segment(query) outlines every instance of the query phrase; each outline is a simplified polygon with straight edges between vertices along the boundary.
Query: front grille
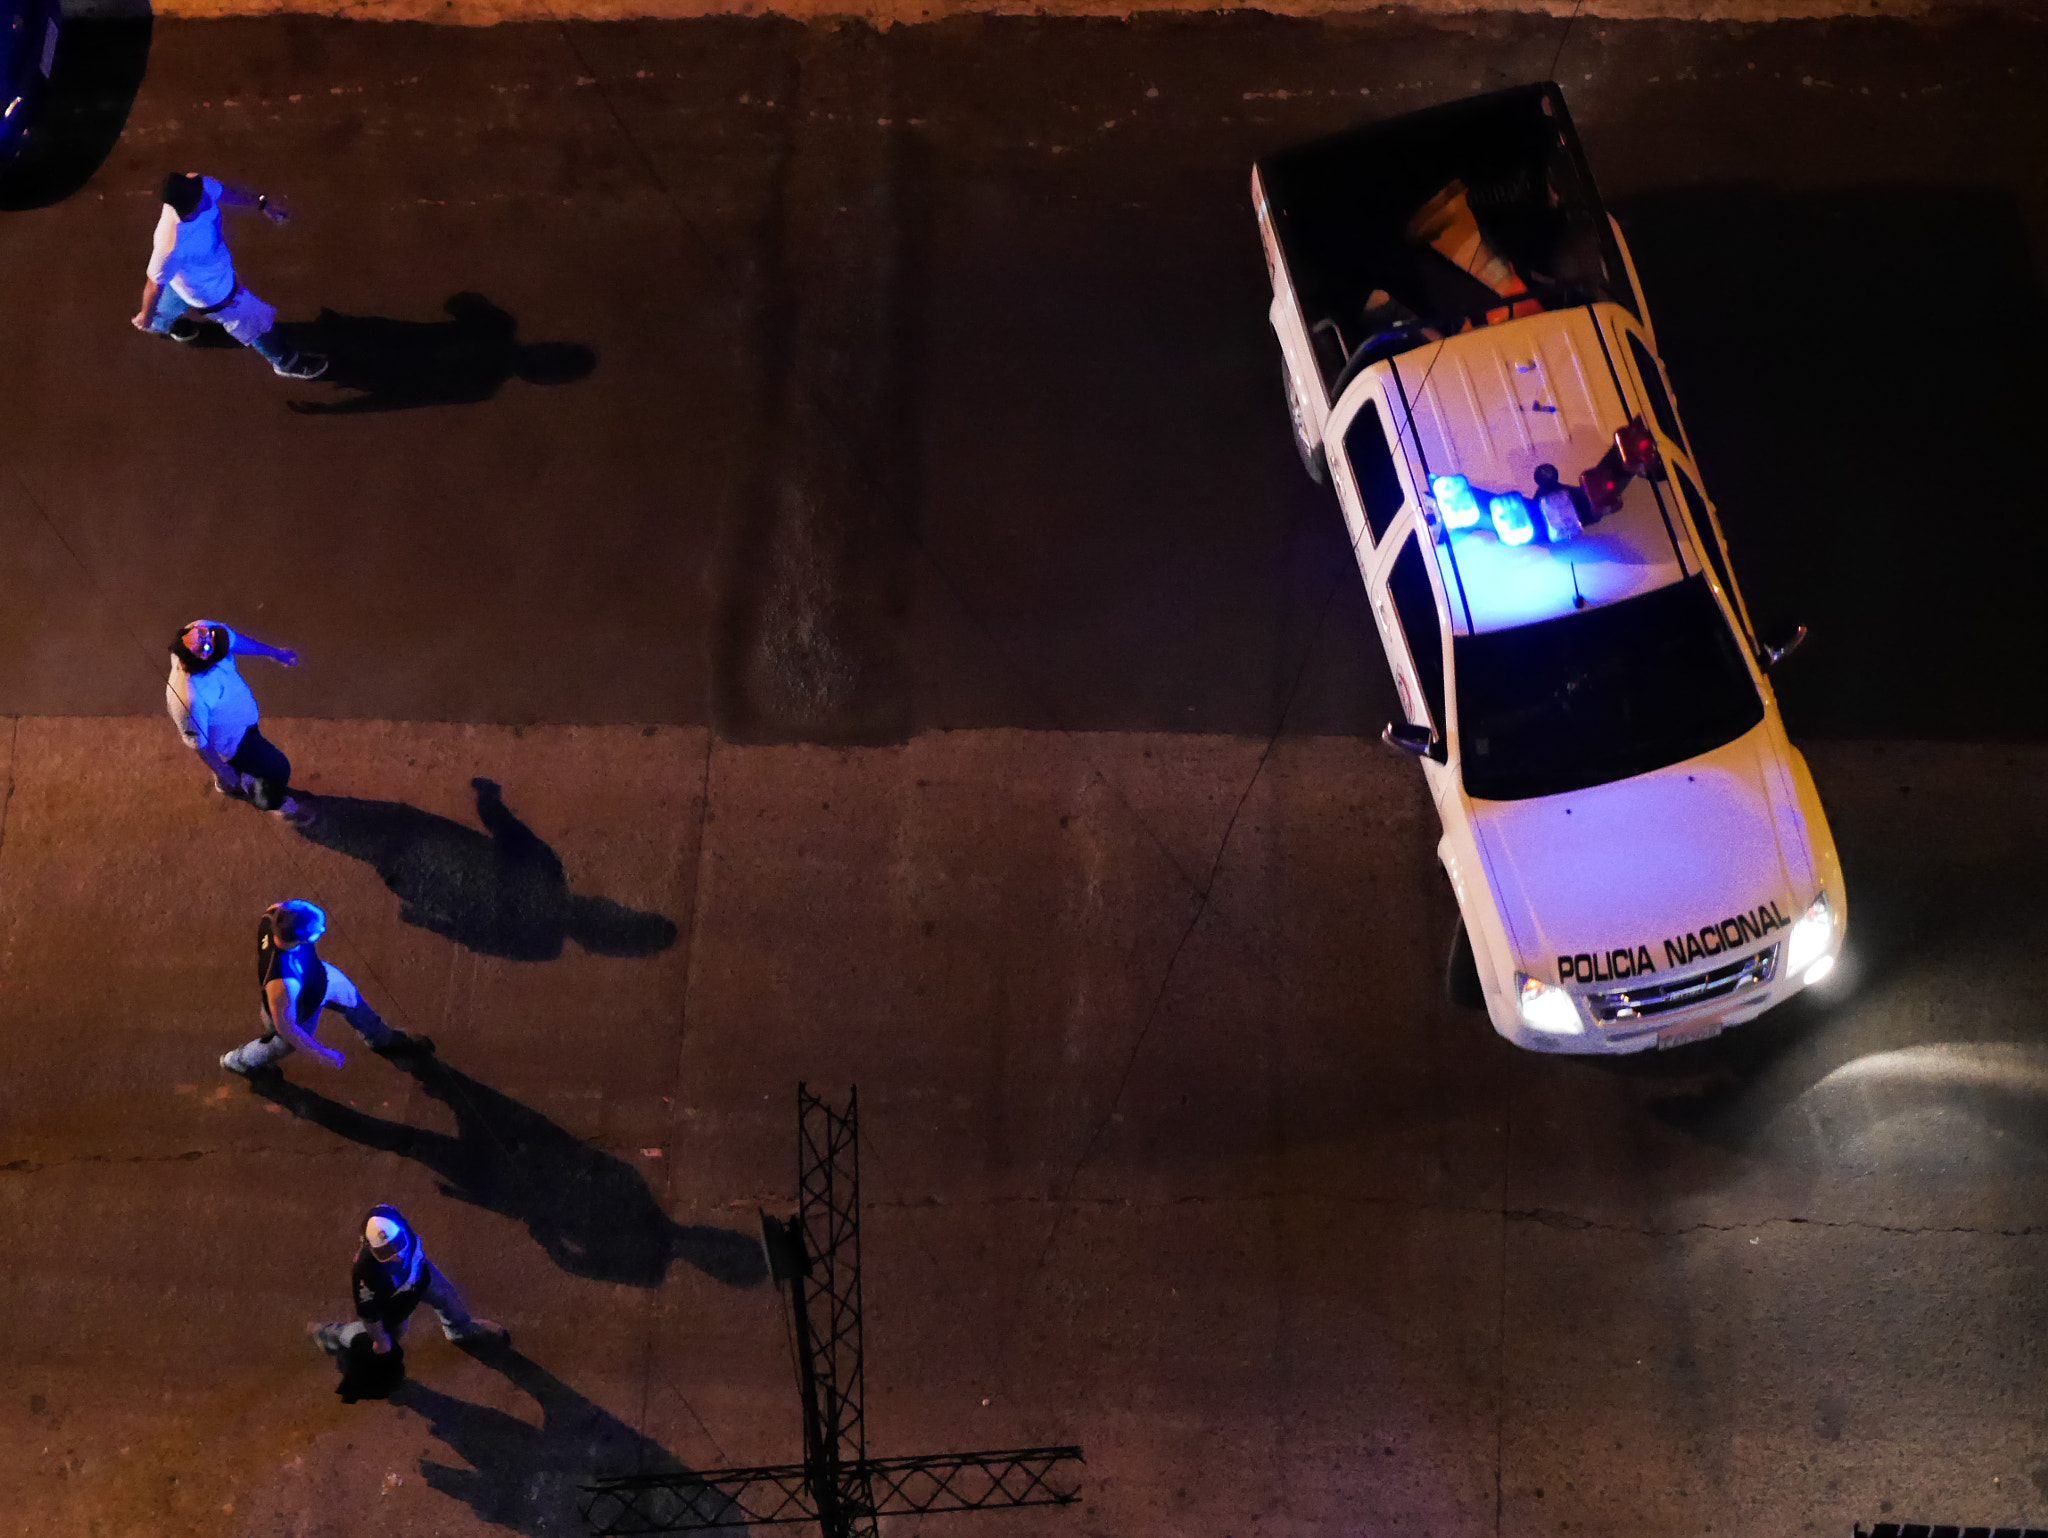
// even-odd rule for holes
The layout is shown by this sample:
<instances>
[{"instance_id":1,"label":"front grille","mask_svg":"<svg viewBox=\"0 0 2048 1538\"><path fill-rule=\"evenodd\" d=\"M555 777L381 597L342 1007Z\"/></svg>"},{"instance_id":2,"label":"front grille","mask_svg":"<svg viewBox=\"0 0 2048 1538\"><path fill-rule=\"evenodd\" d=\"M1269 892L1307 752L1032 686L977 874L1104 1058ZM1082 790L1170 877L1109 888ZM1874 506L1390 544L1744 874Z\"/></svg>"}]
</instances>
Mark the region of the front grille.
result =
<instances>
[{"instance_id":1,"label":"front grille","mask_svg":"<svg viewBox=\"0 0 2048 1538\"><path fill-rule=\"evenodd\" d=\"M1591 993L1583 996L1596 1021L1603 1025L1624 1025L1725 997L1748 988L1769 983L1775 978L1780 946L1774 944L1761 952L1702 973L1664 982Z\"/></svg>"}]
</instances>

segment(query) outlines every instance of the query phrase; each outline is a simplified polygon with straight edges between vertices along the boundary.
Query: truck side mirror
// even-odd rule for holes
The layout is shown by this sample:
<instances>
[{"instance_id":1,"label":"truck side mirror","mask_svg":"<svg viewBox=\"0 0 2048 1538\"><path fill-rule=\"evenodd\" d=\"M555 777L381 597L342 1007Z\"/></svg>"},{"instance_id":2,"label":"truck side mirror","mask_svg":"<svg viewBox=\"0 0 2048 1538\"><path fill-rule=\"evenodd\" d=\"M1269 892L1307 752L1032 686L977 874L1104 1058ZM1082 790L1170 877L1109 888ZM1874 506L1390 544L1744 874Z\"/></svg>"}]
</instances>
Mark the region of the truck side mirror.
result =
<instances>
[{"instance_id":1,"label":"truck side mirror","mask_svg":"<svg viewBox=\"0 0 2048 1538\"><path fill-rule=\"evenodd\" d=\"M1383 728L1382 741L1387 745L1416 756L1429 756L1434 745L1434 734L1428 727L1402 722L1390 722Z\"/></svg>"},{"instance_id":2,"label":"truck side mirror","mask_svg":"<svg viewBox=\"0 0 2048 1538\"><path fill-rule=\"evenodd\" d=\"M1775 643L1767 642L1763 648L1766 671L1772 669L1796 651L1805 641L1809 633L1807 626L1799 624Z\"/></svg>"}]
</instances>

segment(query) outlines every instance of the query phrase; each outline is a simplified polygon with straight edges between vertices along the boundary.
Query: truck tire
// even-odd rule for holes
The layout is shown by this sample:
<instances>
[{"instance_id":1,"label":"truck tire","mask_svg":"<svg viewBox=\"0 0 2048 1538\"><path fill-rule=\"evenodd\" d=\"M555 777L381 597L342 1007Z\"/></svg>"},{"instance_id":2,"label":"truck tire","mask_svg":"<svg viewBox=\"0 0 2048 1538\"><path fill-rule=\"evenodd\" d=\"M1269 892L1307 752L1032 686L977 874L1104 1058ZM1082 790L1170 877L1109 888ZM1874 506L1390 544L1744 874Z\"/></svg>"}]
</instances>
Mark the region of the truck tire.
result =
<instances>
[{"instance_id":1,"label":"truck tire","mask_svg":"<svg viewBox=\"0 0 2048 1538\"><path fill-rule=\"evenodd\" d=\"M1445 992L1447 1000L1453 1007L1465 1010L1484 1010L1485 1000L1474 953L1464 921L1461 914L1456 922L1450 945L1445 974Z\"/></svg>"},{"instance_id":2,"label":"truck tire","mask_svg":"<svg viewBox=\"0 0 2048 1538\"><path fill-rule=\"evenodd\" d=\"M1293 372L1284 355L1281 362L1283 391L1287 402L1295 447L1305 472L1317 485L1326 485L1328 481L1327 455L1323 444L1309 441L1305 407L1296 388Z\"/></svg>"}]
</instances>

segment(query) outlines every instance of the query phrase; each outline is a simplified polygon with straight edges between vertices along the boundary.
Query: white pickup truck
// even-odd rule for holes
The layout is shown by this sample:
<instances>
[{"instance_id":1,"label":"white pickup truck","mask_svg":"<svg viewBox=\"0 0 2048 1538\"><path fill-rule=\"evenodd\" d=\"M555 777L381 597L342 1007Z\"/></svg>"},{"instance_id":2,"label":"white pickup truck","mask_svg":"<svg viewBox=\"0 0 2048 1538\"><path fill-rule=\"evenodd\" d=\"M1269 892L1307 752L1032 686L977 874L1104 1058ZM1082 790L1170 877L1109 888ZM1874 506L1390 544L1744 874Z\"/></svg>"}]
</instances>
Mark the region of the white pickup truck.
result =
<instances>
[{"instance_id":1,"label":"white pickup truck","mask_svg":"<svg viewBox=\"0 0 2048 1538\"><path fill-rule=\"evenodd\" d=\"M1438 854L1461 911L1448 986L1515 1044L1544 1051L1619 1053L1700 1040L1751 1018L1829 974L1842 947L1848 909L1837 853L1807 764L1786 738L1767 673L1805 634L1771 646L1755 635L1660 362L1647 308L1619 228L1602 207L1557 85L1544 83L1441 106L1261 159L1251 179L1297 446L1311 474L1333 483L1405 713L1384 739L1418 758L1443 824Z\"/></svg>"}]
</instances>

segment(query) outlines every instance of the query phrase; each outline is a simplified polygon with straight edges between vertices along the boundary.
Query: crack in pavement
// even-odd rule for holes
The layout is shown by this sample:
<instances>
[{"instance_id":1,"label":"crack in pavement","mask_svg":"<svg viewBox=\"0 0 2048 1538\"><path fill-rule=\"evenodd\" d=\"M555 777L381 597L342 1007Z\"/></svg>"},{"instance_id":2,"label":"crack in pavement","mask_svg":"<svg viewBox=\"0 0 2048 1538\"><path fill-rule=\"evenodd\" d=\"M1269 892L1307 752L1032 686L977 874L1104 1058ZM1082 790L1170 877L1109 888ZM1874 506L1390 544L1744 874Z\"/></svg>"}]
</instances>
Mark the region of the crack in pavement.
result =
<instances>
[{"instance_id":1,"label":"crack in pavement","mask_svg":"<svg viewBox=\"0 0 2048 1538\"><path fill-rule=\"evenodd\" d=\"M1952 1234L2016 1238L2048 1236L2048 1223L2007 1229L1956 1225L1907 1225L1780 1215L1730 1223L1699 1222L1669 1228L1606 1221L1552 1208L1513 1209L1402 1197L1307 1191L1265 1191L1233 1195L1191 1195L1152 1199L1112 1196L1064 1197L1033 1195L999 1196L960 1202L937 1196L867 1200L863 1204L869 1211L1059 1205L1084 1208L1161 1209L1194 1205L1225 1206L1284 1201L1316 1201L1346 1205L1404 1208L1416 1211L1498 1218L1515 1223L1533 1223L1562 1230L1623 1233L1650 1238L1676 1238L1698 1233L1734 1233L1779 1226L1849 1229L1905 1236Z\"/></svg>"},{"instance_id":2,"label":"crack in pavement","mask_svg":"<svg viewBox=\"0 0 2048 1538\"><path fill-rule=\"evenodd\" d=\"M48 1170L95 1164L111 1165L189 1162L224 1154L234 1157L253 1156L285 1156L306 1159L334 1160L351 1158L347 1153L323 1148L290 1148L271 1146L238 1146L188 1150L173 1154L138 1154L134 1155L88 1154L50 1160L18 1159L0 1164L0 1173L33 1174ZM379 1156L382 1150L364 1150L350 1162L358 1162Z\"/></svg>"},{"instance_id":3,"label":"crack in pavement","mask_svg":"<svg viewBox=\"0 0 2048 1538\"><path fill-rule=\"evenodd\" d=\"M853 20L881 30L975 17L1023 17L1073 21L1102 18L1125 21L1147 13L1222 10L1226 7L1190 7L1185 0L913 0L772 0L757 7L734 6L730 0L162 0L152 9L159 18L199 19L304 14L374 22L408 21L457 26L487 26L507 22L689 21L735 14L781 16L808 23ZM1926 22L1977 10L2022 12L2019 0L1493 0L1482 8L1469 0L1411 0L1407 8L1423 16L1460 20L1474 12L1562 19L1577 12L1586 21L1750 25L1848 16ZM1264 10L1316 21L1360 14L1328 0L1265 0ZM89 16L127 15L119 0L75 0L68 13Z\"/></svg>"},{"instance_id":4,"label":"crack in pavement","mask_svg":"<svg viewBox=\"0 0 2048 1538\"><path fill-rule=\"evenodd\" d=\"M1529 1223L1568 1232L1596 1231L1662 1239L1705 1233L1734 1233L1776 1227L1852 1230L1909 1237L1944 1235L2015 1238L2048 1237L2048 1223L2010 1228L1989 1228L1966 1225L1912 1225L1780 1215L1743 1222L1698 1222L1672 1227L1615 1222L1552 1208L1510 1209L1400 1197L1305 1191L1266 1191L1231 1195L1185 1195L1159 1199L1106 1196L1009 1195L958 1201L935 1195L867 1200L863 1204L869 1211L1057 1206L1108 1209L1163 1209L1188 1206L1239 1206L1281 1201L1315 1201L1500 1218L1510 1223ZM261 1145L187 1150L172 1154L87 1154L60 1160L17 1159L0 1164L0 1173L27 1174L75 1166L190 1162L216 1155L334 1159L337 1151ZM377 1151L364 1151L359 1158L377 1158Z\"/></svg>"},{"instance_id":5,"label":"crack in pavement","mask_svg":"<svg viewBox=\"0 0 2048 1538\"><path fill-rule=\"evenodd\" d=\"M1505 1210L1501 1215L1510 1222L1528 1222L1569 1231L1599 1230L1655 1238L1674 1238L1699 1233L1732 1233L1777 1226L1805 1226L1828 1229L1848 1229L1906 1236L1953 1234L2017 1238L2048 1235L2048 1225L2030 1225L2019 1228L1980 1228L1963 1225L1920 1226L1789 1216L1774 1217L1739 1223L1700 1222L1673 1228L1655 1228L1641 1225L1607 1222L1551 1208Z\"/></svg>"},{"instance_id":6,"label":"crack in pavement","mask_svg":"<svg viewBox=\"0 0 2048 1538\"><path fill-rule=\"evenodd\" d=\"M133 1164L187 1162L198 1160L206 1155L207 1150L189 1150L169 1155L136 1155L120 1156L103 1154L81 1155L74 1158L51 1161L20 1159L0 1164L0 1173L35 1174L47 1169L67 1167L84 1164Z\"/></svg>"}]
</instances>

